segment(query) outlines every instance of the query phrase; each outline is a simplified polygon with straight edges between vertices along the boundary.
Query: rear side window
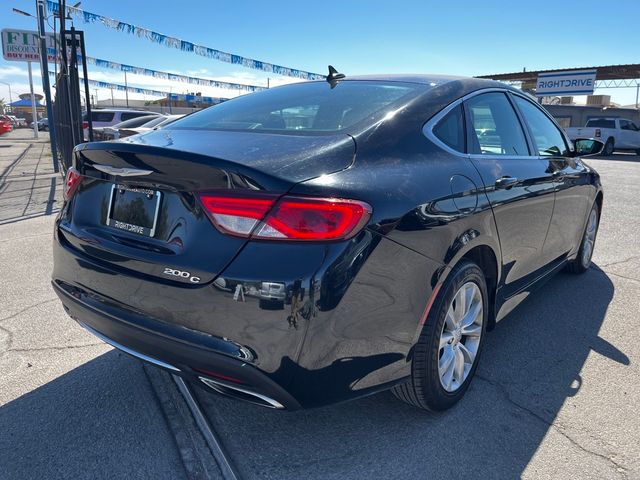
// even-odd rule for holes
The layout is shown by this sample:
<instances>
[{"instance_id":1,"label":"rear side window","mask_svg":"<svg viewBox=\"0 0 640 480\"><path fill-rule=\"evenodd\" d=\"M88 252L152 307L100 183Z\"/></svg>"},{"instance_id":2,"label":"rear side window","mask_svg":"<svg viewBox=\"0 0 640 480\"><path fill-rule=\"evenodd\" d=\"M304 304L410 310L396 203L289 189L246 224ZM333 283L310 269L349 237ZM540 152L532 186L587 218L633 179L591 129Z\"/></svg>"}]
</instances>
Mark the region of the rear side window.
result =
<instances>
[{"instance_id":1,"label":"rear side window","mask_svg":"<svg viewBox=\"0 0 640 480\"><path fill-rule=\"evenodd\" d=\"M284 86L239 97L190 115L172 124L170 129L231 130L268 131L275 133L318 133L339 131L366 120L374 122L399 106L403 100L415 96L417 92L422 93L431 87L426 85L391 81L347 81L340 81L334 88L327 82L308 82Z\"/></svg>"},{"instance_id":2,"label":"rear side window","mask_svg":"<svg viewBox=\"0 0 640 480\"><path fill-rule=\"evenodd\" d=\"M529 127L537 149L537 154L543 156L567 156L569 152L563 136L560 131L541 109L529 101L519 96L514 96L515 102Z\"/></svg>"},{"instance_id":3,"label":"rear side window","mask_svg":"<svg viewBox=\"0 0 640 480\"><path fill-rule=\"evenodd\" d=\"M482 94L471 98L465 104L465 111L468 112L469 152L473 154L523 156L528 156L529 152L525 136L518 118L510 102L503 93L496 92Z\"/></svg>"},{"instance_id":4,"label":"rear side window","mask_svg":"<svg viewBox=\"0 0 640 480\"><path fill-rule=\"evenodd\" d=\"M114 112L91 111L91 117L93 122L109 122L113 121L114 116Z\"/></svg>"},{"instance_id":5,"label":"rear side window","mask_svg":"<svg viewBox=\"0 0 640 480\"><path fill-rule=\"evenodd\" d=\"M461 104L454 108L439 121L433 129L433 133L438 139L451 148L461 153L464 153L466 148L464 125L464 116L462 106Z\"/></svg>"},{"instance_id":6,"label":"rear side window","mask_svg":"<svg viewBox=\"0 0 640 480\"><path fill-rule=\"evenodd\" d=\"M613 129L614 127L615 129L615 120L611 119L591 119L593 120L588 120L586 127L609 128Z\"/></svg>"},{"instance_id":7,"label":"rear side window","mask_svg":"<svg viewBox=\"0 0 640 480\"><path fill-rule=\"evenodd\" d=\"M125 121L131 119L143 116L149 115L149 112L122 112L121 115L121 121Z\"/></svg>"}]
</instances>

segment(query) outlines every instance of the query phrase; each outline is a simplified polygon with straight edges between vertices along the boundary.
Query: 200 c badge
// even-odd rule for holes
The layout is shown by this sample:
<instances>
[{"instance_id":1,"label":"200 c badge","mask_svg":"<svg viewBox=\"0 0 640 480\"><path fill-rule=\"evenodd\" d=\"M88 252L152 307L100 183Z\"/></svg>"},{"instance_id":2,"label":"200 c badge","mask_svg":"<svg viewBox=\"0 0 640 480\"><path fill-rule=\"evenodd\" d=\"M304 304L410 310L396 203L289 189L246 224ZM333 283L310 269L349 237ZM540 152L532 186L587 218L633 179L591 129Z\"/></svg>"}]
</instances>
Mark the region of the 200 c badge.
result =
<instances>
[{"instance_id":1,"label":"200 c badge","mask_svg":"<svg viewBox=\"0 0 640 480\"><path fill-rule=\"evenodd\" d=\"M186 271L182 271L174 269L167 267L164 268L163 274L167 275L180 277L188 280L192 283L200 283L201 278L196 276L192 276L190 272Z\"/></svg>"}]
</instances>

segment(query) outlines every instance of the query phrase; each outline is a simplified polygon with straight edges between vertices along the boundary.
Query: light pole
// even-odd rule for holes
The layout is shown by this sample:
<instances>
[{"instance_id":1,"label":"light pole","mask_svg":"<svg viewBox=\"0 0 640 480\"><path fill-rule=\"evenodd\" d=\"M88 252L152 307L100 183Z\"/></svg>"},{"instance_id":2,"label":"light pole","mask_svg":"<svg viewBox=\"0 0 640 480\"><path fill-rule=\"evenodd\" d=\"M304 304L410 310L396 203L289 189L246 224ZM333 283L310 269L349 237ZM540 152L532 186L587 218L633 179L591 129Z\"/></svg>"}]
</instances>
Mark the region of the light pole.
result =
<instances>
[{"instance_id":1,"label":"light pole","mask_svg":"<svg viewBox=\"0 0 640 480\"><path fill-rule=\"evenodd\" d=\"M11 84L6 82L0 81L0 83L7 85L9 88L9 102L11 105L12 101L13 103L12 96Z\"/></svg>"}]
</instances>

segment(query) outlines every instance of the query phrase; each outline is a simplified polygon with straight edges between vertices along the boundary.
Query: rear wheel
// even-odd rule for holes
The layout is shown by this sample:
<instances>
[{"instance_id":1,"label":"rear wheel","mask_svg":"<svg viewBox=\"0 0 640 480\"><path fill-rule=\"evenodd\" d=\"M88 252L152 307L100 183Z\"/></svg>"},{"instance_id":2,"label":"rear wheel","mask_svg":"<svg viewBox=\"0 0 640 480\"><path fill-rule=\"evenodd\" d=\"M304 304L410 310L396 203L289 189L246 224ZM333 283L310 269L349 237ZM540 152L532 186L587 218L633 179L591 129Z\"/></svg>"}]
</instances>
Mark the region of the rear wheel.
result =
<instances>
[{"instance_id":1,"label":"rear wheel","mask_svg":"<svg viewBox=\"0 0 640 480\"><path fill-rule=\"evenodd\" d=\"M599 208L596 202L591 209L585 230L583 235L578 253L576 258L568 263L567 270L572 273L584 273L589 269L595 245L599 223Z\"/></svg>"},{"instance_id":2,"label":"rear wheel","mask_svg":"<svg viewBox=\"0 0 640 480\"><path fill-rule=\"evenodd\" d=\"M608 156L612 155L614 151L615 146L614 144L614 140L610 137L605 144L604 148L603 149L603 155Z\"/></svg>"},{"instance_id":3,"label":"rear wheel","mask_svg":"<svg viewBox=\"0 0 640 480\"><path fill-rule=\"evenodd\" d=\"M486 282L483 273L477 265L468 261L464 261L455 267L440 291L429 314L413 354L411 379L405 383L397 386L392 390L396 397L416 407L431 411L440 411L448 409L460 400L468 388L477 367L486 329L488 305Z\"/></svg>"}]
</instances>

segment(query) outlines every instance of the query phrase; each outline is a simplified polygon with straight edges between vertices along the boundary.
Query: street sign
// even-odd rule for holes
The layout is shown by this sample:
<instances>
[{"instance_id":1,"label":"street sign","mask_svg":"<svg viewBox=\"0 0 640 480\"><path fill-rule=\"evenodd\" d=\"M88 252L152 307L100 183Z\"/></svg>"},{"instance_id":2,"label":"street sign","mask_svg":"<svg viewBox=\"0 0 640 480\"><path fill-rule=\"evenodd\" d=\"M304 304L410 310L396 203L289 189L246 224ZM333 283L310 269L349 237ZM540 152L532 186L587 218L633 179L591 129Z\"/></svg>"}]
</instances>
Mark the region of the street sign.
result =
<instances>
[{"instance_id":1,"label":"street sign","mask_svg":"<svg viewBox=\"0 0 640 480\"><path fill-rule=\"evenodd\" d=\"M594 91L597 70L576 70L561 72L547 73L539 74L537 79L535 96L562 95L581 95L592 94Z\"/></svg>"},{"instance_id":2,"label":"street sign","mask_svg":"<svg viewBox=\"0 0 640 480\"><path fill-rule=\"evenodd\" d=\"M40 62L40 39L38 32L34 31L6 28L1 31L3 58L9 61L17 61ZM54 35L50 33L46 33L46 39L48 54L48 61L52 62L56 61L55 53L56 49L56 44Z\"/></svg>"}]
</instances>

